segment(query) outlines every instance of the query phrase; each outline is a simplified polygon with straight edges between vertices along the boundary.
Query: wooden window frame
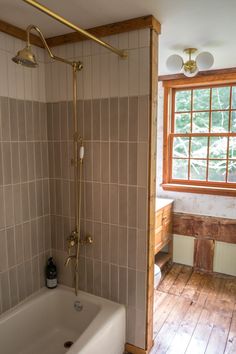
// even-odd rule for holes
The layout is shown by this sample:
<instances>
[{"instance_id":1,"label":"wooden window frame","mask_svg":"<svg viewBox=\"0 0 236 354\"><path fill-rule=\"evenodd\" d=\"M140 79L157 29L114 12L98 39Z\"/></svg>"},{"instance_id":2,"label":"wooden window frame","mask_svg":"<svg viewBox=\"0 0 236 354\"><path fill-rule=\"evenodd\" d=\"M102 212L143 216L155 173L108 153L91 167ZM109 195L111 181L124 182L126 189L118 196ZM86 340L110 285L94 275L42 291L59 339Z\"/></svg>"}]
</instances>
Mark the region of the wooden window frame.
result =
<instances>
[{"instance_id":1,"label":"wooden window frame","mask_svg":"<svg viewBox=\"0 0 236 354\"><path fill-rule=\"evenodd\" d=\"M172 163L172 144L174 136L180 136L181 134L177 133L175 134L173 130L174 118L175 113L173 107L174 107L175 99L174 95L177 90L204 88L225 86L230 85L228 86L236 85L236 73L229 72L228 74L224 72L224 74L211 75L207 75L203 77L187 78L183 78L163 81L164 91L164 129L163 136L164 134L163 145L163 181L162 188L165 190L194 193L230 196L236 196L236 183L200 181L183 180L171 179ZM236 133L212 133L201 133L201 136L217 136L236 137ZM187 134L182 134L182 136L188 137L199 136L199 133L191 133ZM212 109L211 104L209 112L211 113ZM228 161L228 150L226 159ZM207 155L207 164L209 163ZM232 109L230 106L229 113ZM192 121L192 113L191 115L191 123ZM191 114L192 112L192 106L191 108ZM232 96L230 98L231 101Z\"/></svg>"}]
</instances>

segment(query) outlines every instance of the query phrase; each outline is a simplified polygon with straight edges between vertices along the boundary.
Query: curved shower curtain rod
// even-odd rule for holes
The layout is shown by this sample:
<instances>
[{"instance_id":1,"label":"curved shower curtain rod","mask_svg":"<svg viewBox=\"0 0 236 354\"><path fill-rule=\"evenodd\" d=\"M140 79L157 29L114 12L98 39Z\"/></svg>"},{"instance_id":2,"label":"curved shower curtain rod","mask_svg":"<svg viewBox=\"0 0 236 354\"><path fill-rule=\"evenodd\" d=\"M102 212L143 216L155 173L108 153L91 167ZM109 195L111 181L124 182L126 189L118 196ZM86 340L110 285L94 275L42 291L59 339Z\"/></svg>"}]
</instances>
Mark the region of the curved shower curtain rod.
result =
<instances>
[{"instance_id":1,"label":"curved shower curtain rod","mask_svg":"<svg viewBox=\"0 0 236 354\"><path fill-rule=\"evenodd\" d=\"M32 6L36 8L42 12L45 13L56 20L70 28L84 36L96 42L111 51L118 55L122 58L126 58L127 57L127 53L123 50L118 49L112 46L93 35L87 31L80 28L75 25L58 14L41 4L34 0L23 0L23 1Z\"/></svg>"}]
</instances>

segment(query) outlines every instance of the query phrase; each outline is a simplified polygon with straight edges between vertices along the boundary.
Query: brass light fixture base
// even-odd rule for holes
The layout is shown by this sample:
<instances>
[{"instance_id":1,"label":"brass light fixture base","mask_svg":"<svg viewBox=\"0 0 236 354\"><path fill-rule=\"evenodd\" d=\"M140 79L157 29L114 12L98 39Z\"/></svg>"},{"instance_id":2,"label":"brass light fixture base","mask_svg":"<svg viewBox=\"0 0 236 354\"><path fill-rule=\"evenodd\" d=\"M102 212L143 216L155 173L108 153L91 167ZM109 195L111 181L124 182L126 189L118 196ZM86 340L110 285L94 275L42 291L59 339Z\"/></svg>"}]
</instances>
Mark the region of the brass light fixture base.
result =
<instances>
[{"instance_id":1,"label":"brass light fixture base","mask_svg":"<svg viewBox=\"0 0 236 354\"><path fill-rule=\"evenodd\" d=\"M186 48L185 50L184 48L184 53L185 53L189 55L190 55L196 52L197 50L197 48Z\"/></svg>"}]
</instances>

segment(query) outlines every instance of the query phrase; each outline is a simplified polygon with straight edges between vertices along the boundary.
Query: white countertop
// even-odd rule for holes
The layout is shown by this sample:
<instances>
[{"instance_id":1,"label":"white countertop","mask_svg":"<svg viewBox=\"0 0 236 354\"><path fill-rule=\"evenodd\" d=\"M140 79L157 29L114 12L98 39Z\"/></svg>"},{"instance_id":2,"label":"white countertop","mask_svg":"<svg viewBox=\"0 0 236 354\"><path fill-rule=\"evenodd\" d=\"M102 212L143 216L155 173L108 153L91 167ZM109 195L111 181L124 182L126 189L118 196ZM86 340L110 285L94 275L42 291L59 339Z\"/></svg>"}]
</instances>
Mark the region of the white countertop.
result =
<instances>
[{"instance_id":1,"label":"white countertop","mask_svg":"<svg viewBox=\"0 0 236 354\"><path fill-rule=\"evenodd\" d=\"M156 206L155 210L157 211L163 208L168 205L173 203L175 201L172 199L170 199L157 197L156 200Z\"/></svg>"}]
</instances>

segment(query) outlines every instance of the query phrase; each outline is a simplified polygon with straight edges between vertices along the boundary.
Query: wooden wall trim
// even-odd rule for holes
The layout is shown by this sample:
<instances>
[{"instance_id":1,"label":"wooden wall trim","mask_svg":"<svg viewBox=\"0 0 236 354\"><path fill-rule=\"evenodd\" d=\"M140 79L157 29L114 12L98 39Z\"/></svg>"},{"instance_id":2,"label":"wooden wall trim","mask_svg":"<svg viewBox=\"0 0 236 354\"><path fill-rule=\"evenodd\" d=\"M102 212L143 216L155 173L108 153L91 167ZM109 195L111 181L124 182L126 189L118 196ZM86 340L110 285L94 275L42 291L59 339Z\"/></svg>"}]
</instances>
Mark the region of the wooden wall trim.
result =
<instances>
[{"instance_id":1,"label":"wooden wall trim","mask_svg":"<svg viewBox=\"0 0 236 354\"><path fill-rule=\"evenodd\" d=\"M125 349L128 353L135 354L147 354L147 351L138 347L134 346L130 344L126 343L125 348Z\"/></svg>"},{"instance_id":2,"label":"wooden wall trim","mask_svg":"<svg viewBox=\"0 0 236 354\"><path fill-rule=\"evenodd\" d=\"M227 74L230 73L236 73L236 67L231 67L233 68L228 68L211 70L203 71L199 72L195 78L201 77L203 78L206 76ZM180 80L184 79L186 82L190 79L183 74L179 73L179 74L161 75L158 77L158 81L165 81L176 80Z\"/></svg>"},{"instance_id":3,"label":"wooden wall trim","mask_svg":"<svg viewBox=\"0 0 236 354\"><path fill-rule=\"evenodd\" d=\"M196 214L178 213L174 212L173 215L173 233L185 236L193 236L199 239L204 239L236 244L236 219L232 219L216 217L195 215Z\"/></svg>"},{"instance_id":4,"label":"wooden wall trim","mask_svg":"<svg viewBox=\"0 0 236 354\"><path fill-rule=\"evenodd\" d=\"M15 26L4 21L0 20L0 31L24 41L26 41L26 30ZM40 39L37 35L31 34L30 39L31 39L31 43L39 47L42 47L43 49L43 45Z\"/></svg>"},{"instance_id":5,"label":"wooden wall trim","mask_svg":"<svg viewBox=\"0 0 236 354\"><path fill-rule=\"evenodd\" d=\"M98 37L103 37L107 36L140 29L149 28L155 30L159 35L161 32L161 26L160 24L153 15L145 16L136 18L114 23L87 29L88 32ZM67 34L53 37L47 38L47 42L49 46L53 47L54 46L63 45L61 44L76 42L86 40L87 38L75 32L72 32Z\"/></svg>"},{"instance_id":6,"label":"wooden wall trim","mask_svg":"<svg viewBox=\"0 0 236 354\"><path fill-rule=\"evenodd\" d=\"M148 174L149 178L148 195L148 234L147 257L147 294L146 317L146 348L148 353L153 345L153 314L154 292L154 270L155 236L155 212L156 190L156 149L157 141L156 137L157 129L157 90L158 84L157 80L158 60L158 35L155 30L151 29L150 54L150 112L149 135L149 167Z\"/></svg>"}]
</instances>

